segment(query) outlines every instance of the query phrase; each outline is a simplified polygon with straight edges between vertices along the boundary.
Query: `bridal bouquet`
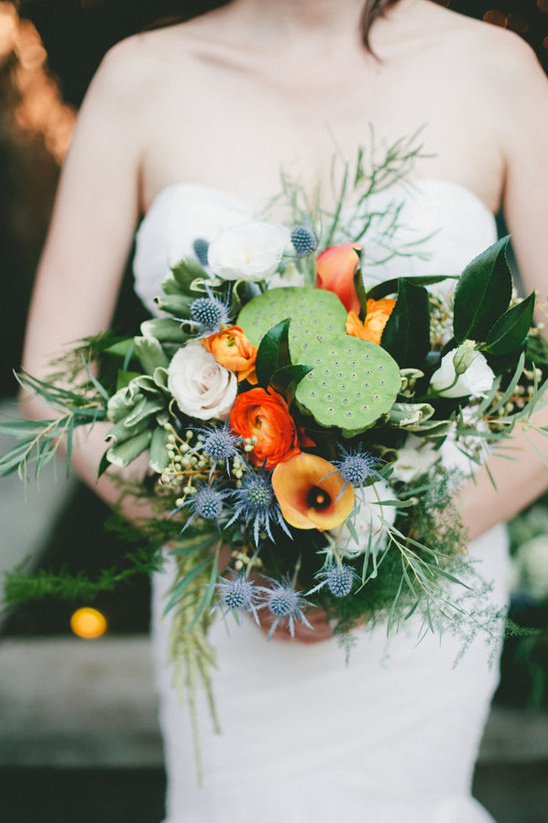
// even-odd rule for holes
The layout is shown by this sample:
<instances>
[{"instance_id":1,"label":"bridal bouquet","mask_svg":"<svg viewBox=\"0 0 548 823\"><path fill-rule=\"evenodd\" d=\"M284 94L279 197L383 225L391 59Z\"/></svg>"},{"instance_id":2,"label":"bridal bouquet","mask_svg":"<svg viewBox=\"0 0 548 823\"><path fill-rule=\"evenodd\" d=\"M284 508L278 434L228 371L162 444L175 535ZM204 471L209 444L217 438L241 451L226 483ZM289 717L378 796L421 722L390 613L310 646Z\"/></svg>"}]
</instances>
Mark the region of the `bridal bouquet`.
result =
<instances>
[{"instance_id":1,"label":"bridal bouquet","mask_svg":"<svg viewBox=\"0 0 548 823\"><path fill-rule=\"evenodd\" d=\"M18 471L24 478L33 459L38 471L64 438L69 454L75 429L103 419L111 423L100 471L123 470L146 452L149 468L143 482L129 484L121 492L147 499L158 515L143 519L142 530L167 545L178 569L165 610L173 612L173 657L203 675L210 658L206 632L215 615L267 619L274 637L280 625L293 630L313 606L323 607L336 634L351 645L353 626L384 621L390 631L415 613L422 630L442 629L447 622L465 633L467 618L492 626L493 618L479 607L482 588L465 556L466 538L452 499L460 484L517 425L527 426L546 389L547 351L533 322L534 293L522 300L514 294L503 238L471 262L459 277L402 278L376 283L366 265L368 217L360 231L346 227L344 242L332 242L340 209L328 227L301 210L290 228L272 221L248 220L224 230L210 243L195 237L194 252L171 269L156 300L159 316L142 323L140 336L115 340L108 334L84 341L61 360L61 369L45 382L22 373L20 382L57 409L52 421L4 423L2 429L23 439L2 461L2 472ZM33 591L16 574L7 580L8 597ZM148 565L136 554L136 568ZM37 593L48 589L37 579Z\"/></svg>"}]
</instances>

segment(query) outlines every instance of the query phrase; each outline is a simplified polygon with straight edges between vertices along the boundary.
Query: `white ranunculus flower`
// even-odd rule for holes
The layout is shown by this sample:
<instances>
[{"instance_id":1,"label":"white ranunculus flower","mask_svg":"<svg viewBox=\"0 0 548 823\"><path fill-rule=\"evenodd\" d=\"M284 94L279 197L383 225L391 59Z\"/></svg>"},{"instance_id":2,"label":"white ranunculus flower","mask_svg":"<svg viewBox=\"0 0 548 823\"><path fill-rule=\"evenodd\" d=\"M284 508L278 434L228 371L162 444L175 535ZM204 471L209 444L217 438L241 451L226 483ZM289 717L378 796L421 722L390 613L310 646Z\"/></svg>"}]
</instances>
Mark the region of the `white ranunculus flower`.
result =
<instances>
[{"instance_id":1,"label":"white ranunculus flower","mask_svg":"<svg viewBox=\"0 0 548 823\"><path fill-rule=\"evenodd\" d=\"M209 246L208 261L212 272L225 280L243 279L249 281L257 281L269 278L277 269L290 238L290 233L283 225L251 220L232 227L219 234Z\"/></svg>"},{"instance_id":2,"label":"white ranunculus flower","mask_svg":"<svg viewBox=\"0 0 548 823\"><path fill-rule=\"evenodd\" d=\"M495 377L482 352L474 351L469 364L465 371L457 375L454 361L460 349L448 353L442 358L440 366L431 378L430 387L442 397L453 398L468 396L481 397L488 393L492 386Z\"/></svg>"},{"instance_id":3,"label":"white ranunculus flower","mask_svg":"<svg viewBox=\"0 0 548 823\"><path fill-rule=\"evenodd\" d=\"M218 419L225 419L231 411L237 392L237 379L234 374L217 363L214 357L203 346L199 340L192 340L174 354L168 368L168 388L181 411L190 416L201 420Z\"/></svg>"},{"instance_id":4,"label":"white ranunculus flower","mask_svg":"<svg viewBox=\"0 0 548 823\"><path fill-rule=\"evenodd\" d=\"M396 460L392 465L393 471L393 476L398 480L405 483L409 483L427 472L440 458L440 452L434 448L434 444L422 438L409 434L403 447L398 450L398 456Z\"/></svg>"},{"instance_id":5,"label":"white ranunculus flower","mask_svg":"<svg viewBox=\"0 0 548 823\"><path fill-rule=\"evenodd\" d=\"M383 501L394 500L394 494L386 482L381 479L363 489L355 489L355 508L350 516L358 541L354 538L346 522L339 528L330 532L336 540L338 549L343 556L354 557L365 552L368 548L371 537L371 549L375 554L387 547L387 533L386 524L392 526L396 518L396 507L392 505L383 505Z\"/></svg>"}]
</instances>

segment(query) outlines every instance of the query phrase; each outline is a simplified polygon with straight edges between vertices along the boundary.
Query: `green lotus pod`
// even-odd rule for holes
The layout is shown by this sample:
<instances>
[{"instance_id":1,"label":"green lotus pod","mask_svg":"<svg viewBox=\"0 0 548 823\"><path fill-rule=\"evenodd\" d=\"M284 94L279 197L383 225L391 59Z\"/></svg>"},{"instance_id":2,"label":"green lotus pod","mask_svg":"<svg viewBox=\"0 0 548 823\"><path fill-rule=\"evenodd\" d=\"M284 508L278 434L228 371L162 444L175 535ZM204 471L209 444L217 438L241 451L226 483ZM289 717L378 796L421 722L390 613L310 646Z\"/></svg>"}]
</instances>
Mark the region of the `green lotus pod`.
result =
<instances>
[{"instance_id":1,"label":"green lotus pod","mask_svg":"<svg viewBox=\"0 0 548 823\"><path fill-rule=\"evenodd\" d=\"M323 426L340 428L344 436L353 436L372 426L378 419L389 412L397 398L401 383L400 371L396 362L386 351L376 344L346 335L340 335L321 342L310 343L300 359L302 363L313 367L312 371L305 376L297 387L295 397L300 408L313 416L316 422Z\"/></svg>"},{"instance_id":2,"label":"green lotus pod","mask_svg":"<svg viewBox=\"0 0 548 823\"><path fill-rule=\"evenodd\" d=\"M258 346L264 335L274 326L287 318L291 318L289 330L289 346L292 363L305 362L301 357L304 351L319 339L327 340L334 336L339 337L344 334L347 312L340 300L333 292L309 287L284 287L270 290L252 299L239 313L237 323L245 332L251 343Z\"/></svg>"}]
</instances>

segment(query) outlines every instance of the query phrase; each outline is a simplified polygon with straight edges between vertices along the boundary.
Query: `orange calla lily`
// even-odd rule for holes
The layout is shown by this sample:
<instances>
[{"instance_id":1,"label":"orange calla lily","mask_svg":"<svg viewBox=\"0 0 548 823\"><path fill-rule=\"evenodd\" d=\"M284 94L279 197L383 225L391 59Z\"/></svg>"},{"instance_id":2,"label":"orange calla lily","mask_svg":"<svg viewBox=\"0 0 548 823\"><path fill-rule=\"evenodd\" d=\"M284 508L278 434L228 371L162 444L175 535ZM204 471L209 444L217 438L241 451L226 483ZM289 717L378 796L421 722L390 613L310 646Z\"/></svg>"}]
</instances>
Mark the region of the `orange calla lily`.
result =
<instances>
[{"instance_id":1,"label":"orange calla lily","mask_svg":"<svg viewBox=\"0 0 548 823\"><path fill-rule=\"evenodd\" d=\"M354 284L354 275L360 263L360 257L356 250L362 247L358 244L347 243L327 248L316 258L317 287L334 292L340 299L347 311L360 312L360 305Z\"/></svg>"},{"instance_id":2,"label":"orange calla lily","mask_svg":"<svg viewBox=\"0 0 548 823\"><path fill-rule=\"evenodd\" d=\"M276 466L272 475L272 485L283 516L287 523L299 529L317 529L321 531L335 528L343 522L349 515L354 503L354 493L352 487L343 480L333 464L318 456L302 452Z\"/></svg>"}]
</instances>

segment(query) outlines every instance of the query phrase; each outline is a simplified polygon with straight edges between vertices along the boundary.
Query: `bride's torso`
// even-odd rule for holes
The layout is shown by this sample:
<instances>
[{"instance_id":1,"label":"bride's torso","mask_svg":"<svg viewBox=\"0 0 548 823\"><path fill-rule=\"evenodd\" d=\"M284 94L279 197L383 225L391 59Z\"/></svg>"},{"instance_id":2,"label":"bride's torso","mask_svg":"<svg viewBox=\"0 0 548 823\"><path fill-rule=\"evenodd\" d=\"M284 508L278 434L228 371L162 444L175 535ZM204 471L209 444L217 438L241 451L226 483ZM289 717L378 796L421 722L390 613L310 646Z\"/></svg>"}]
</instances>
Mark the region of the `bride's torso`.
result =
<instances>
[{"instance_id":1,"label":"bride's torso","mask_svg":"<svg viewBox=\"0 0 548 823\"><path fill-rule=\"evenodd\" d=\"M382 61L367 53L360 43L357 27L321 42L302 28L303 39L278 43L262 30L262 41L246 41L246 1L190 22L133 38L143 72L141 155L141 207L145 213L158 193L176 183L195 183L226 192L257 211L280 189L280 169L299 179L309 191L322 180L324 193L329 191L330 160L336 151L351 164L360 146L371 146L371 125L378 145L386 145L419 132L424 156L417 160L412 171L416 178L438 179L462 186L477 196L492 212L499 208L504 179L504 140L497 130L501 121L498 97L488 80L482 85L469 79L482 75L477 61L489 59L493 28L442 9L427 0L407 0L391 11L387 21L378 21L372 31L372 43Z\"/></svg>"}]
</instances>

